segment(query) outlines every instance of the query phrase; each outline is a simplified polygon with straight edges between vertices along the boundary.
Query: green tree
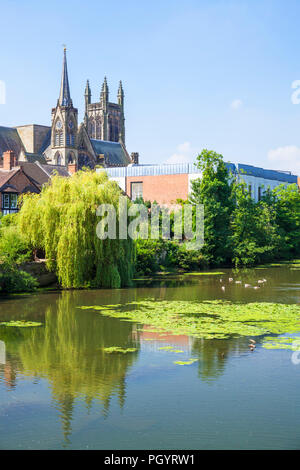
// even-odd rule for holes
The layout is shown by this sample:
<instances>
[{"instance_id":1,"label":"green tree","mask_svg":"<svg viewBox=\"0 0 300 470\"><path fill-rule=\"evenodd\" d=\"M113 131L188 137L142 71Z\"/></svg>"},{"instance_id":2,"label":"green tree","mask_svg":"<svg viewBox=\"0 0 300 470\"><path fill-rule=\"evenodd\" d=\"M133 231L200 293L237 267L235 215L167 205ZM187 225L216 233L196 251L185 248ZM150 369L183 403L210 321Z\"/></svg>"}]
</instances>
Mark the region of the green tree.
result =
<instances>
[{"instance_id":1,"label":"green tree","mask_svg":"<svg viewBox=\"0 0 300 470\"><path fill-rule=\"evenodd\" d=\"M108 180L106 173L98 173L91 171L81 171L68 178L64 178L57 175L53 177L50 184L44 186L40 194L29 194L24 196L21 209L18 215L18 222L22 232L27 234L29 241L34 249L44 249L48 268L55 271L62 287L99 287L116 288L130 284L133 275L134 261L134 243L130 238L120 240L116 232L116 238L100 240L97 236L96 229L99 219L96 214L97 207L101 204L112 204L116 211L116 227L119 227L119 198L122 194L120 189L116 183Z\"/></svg>"},{"instance_id":2,"label":"green tree","mask_svg":"<svg viewBox=\"0 0 300 470\"><path fill-rule=\"evenodd\" d=\"M272 191L272 202L275 208L276 222L279 228L282 240L281 251L281 255L284 257L292 257L300 255L300 193L297 184L285 186L283 183Z\"/></svg>"},{"instance_id":3,"label":"green tree","mask_svg":"<svg viewBox=\"0 0 300 470\"><path fill-rule=\"evenodd\" d=\"M204 205L204 237L205 243L202 249L203 254L208 263L215 265L223 264L229 262L231 258L231 253L229 240L230 232L230 217L233 207L231 192L231 179L226 166L223 160L223 156L213 151L204 149L197 158L197 166L201 171L202 175L200 179L192 180L192 189L191 202Z\"/></svg>"},{"instance_id":4,"label":"green tree","mask_svg":"<svg viewBox=\"0 0 300 470\"><path fill-rule=\"evenodd\" d=\"M231 223L230 221L231 234L230 238L232 249L232 262L236 267L241 266L250 266L260 262L266 261L277 255L280 243L280 236L278 232L278 227L276 223L276 217L274 207L263 200L257 203L253 200L249 191L248 191L244 182L234 182L232 186L232 193L235 207L231 215Z\"/></svg>"}]
</instances>

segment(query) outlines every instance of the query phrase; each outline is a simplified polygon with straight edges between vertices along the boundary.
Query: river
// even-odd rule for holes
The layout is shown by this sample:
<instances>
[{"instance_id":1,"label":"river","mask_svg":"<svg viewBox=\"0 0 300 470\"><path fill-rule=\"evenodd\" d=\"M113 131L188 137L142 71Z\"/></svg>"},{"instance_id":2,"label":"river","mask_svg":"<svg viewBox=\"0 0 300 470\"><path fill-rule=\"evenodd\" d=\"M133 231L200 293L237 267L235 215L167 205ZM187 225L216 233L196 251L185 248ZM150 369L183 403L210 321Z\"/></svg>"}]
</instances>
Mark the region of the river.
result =
<instances>
[{"instance_id":1,"label":"river","mask_svg":"<svg viewBox=\"0 0 300 470\"><path fill-rule=\"evenodd\" d=\"M139 280L133 288L113 290L85 290L40 293L7 297L0 300L0 321L21 320L40 322L43 326L27 328L0 327L2 351L0 369L0 449L300 449L300 365L291 361L292 351L279 349L265 349L258 338L254 352L249 349L249 337L235 336L225 339L203 339L185 335L161 334L145 323L141 329L139 324L104 315L93 309L81 310L80 306L123 304L151 298L153 302L181 300L185 301L222 299L237 302L272 302L290 304L300 304L300 269L283 266L249 270L237 273L224 269L221 274L162 276L148 281ZM267 281L257 290L243 287L245 282L253 284L263 276ZM127 353L105 353L103 348L116 347L134 349ZM189 365L177 365L176 359L197 358ZM242 284L228 281L229 277L242 280ZM221 285L227 285L222 292Z\"/></svg>"}]
</instances>

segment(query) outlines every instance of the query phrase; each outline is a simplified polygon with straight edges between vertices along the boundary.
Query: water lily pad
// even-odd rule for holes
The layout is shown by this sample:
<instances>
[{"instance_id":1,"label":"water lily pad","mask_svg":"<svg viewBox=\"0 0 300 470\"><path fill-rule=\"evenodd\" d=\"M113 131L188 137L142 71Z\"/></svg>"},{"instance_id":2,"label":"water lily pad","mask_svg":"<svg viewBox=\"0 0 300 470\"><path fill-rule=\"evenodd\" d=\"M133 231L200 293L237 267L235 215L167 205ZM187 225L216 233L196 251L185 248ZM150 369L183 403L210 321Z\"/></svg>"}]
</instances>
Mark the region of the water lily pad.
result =
<instances>
[{"instance_id":1,"label":"water lily pad","mask_svg":"<svg viewBox=\"0 0 300 470\"><path fill-rule=\"evenodd\" d=\"M137 348L125 348L119 347L113 346L115 347L109 347L103 348L104 352L107 353L111 354L112 353L120 353L124 354L137 351Z\"/></svg>"},{"instance_id":2,"label":"water lily pad","mask_svg":"<svg viewBox=\"0 0 300 470\"><path fill-rule=\"evenodd\" d=\"M165 333L176 335L187 335L198 338L211 339L224 339L235 336L260 336L273 334L296 333L300 331L300 306L296 304L285 304L261 302L243 303L236 303L222 300L208 301L183 301L165 300L157 302L154 298L138 302L132 302L107 310L93 306L87 308L98 310L100 314L146 325ZM144 340L154 340L149 338Z\"/></svg>"},{"instance_id":3,"label":"water lily pad","mask_svg":"<svg viewBox=\"0 0 300 470\"><path fill-rule=\"evenodd\" d=\"M35 327L42 326L42 323L38 322L28 321L23 320L19 320L17 321L2 322L1 321L0 326L11 327L25 328L26 327Z\"/></svg>"},{"instance_id":4,"label":"water lily pad","mask_svg":"<svg viewBox=\"0 0 300 470\"><path fill-rule=\"evenodd\" d=\"M194 358L191 359L187 361L174 361L173 363L177 365L189 365L193 364L193 363L198 361L198 359Z\"/></svg>"}]
</instances>

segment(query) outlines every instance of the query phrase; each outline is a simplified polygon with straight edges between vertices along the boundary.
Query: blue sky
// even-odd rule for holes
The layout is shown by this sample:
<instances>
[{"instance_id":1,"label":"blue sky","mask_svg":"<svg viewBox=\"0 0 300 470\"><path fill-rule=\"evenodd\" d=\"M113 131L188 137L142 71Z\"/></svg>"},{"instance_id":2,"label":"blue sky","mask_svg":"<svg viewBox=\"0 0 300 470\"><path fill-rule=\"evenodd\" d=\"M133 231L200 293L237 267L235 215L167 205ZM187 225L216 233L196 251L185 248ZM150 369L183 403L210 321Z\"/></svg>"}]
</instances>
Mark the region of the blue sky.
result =
<instances>
[{"instance_id":1,"label":"blue sky","mask_svg":"<svg viewBox=\"0 0 300 470\"><path fill-rule=\"evenodd\" d=\"M167 0L144 2L134 0L94 1L65 0L37 1L2 0L0 6L1 43L0 54L0 79L6 83L6 104L0 104L0 125L12 126L33 123L50 125L51 110L58 98L63 53L62 44L67 44L70 87L74 105L78 107L81 121L83 117L85 79L89 78L92 91L92 100L98 100L104 75L107 75L111 101L115 101L119 78L123 81L126 111L126 143L129 152L139 151L141 163L152 163L191 161L205 147L223 154L226 160L300 172L300 105L292 104L292 83L300 78L300 58L298 53L300 41L300 1L292 0L208 0Z\"/></svg>"}]
</instances>

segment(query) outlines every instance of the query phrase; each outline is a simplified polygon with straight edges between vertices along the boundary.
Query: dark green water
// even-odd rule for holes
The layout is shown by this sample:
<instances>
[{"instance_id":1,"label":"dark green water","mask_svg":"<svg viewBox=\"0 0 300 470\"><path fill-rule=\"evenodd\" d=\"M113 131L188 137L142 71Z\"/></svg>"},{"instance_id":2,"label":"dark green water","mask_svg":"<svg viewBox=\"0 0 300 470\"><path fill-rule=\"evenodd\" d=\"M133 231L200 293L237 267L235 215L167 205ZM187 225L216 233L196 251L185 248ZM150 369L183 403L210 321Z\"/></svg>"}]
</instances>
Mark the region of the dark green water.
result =
<instances>
[{"instance_id":1,"label":"dark green water","mask_svg":"<svg viewBox=\"0 0 300 470\"><path fill-rule=\"evenodd\" d=\"M161 336L157 333L137 331L137 324L102 316L99 312L75 308L81 305L112 304L154 297L158 303L162 299L182 300L222 298L239 301L267 301L289 303L300 303L300 271L282 267L248 271L238 275L245 282L252 282L264 276L268 282L257 292L235 284L227 285L225 293L221 292L219 279L231 276L230 270L221 276L178 277L157 280L145 286L111 291L105 290L46 293L0 300L0 321L24 319L43 322L43 327L18 329L12 328L0 329L0 340L5 342L6 352L5 364L0 364L0 449L280 449L300 449L300 365L294 365L291 360L292 351L263 349L259 341L254 352L249 351L247 337L224 340L202 340L184 336ZM138 348L136 352L125 354L104 354L102 347L117 346ZM172 361L189 357L199 358L198 362L188 366L177 366ZM180 355L158 349L169 344L185 352Z\"/></svg>"}]
</instances>

